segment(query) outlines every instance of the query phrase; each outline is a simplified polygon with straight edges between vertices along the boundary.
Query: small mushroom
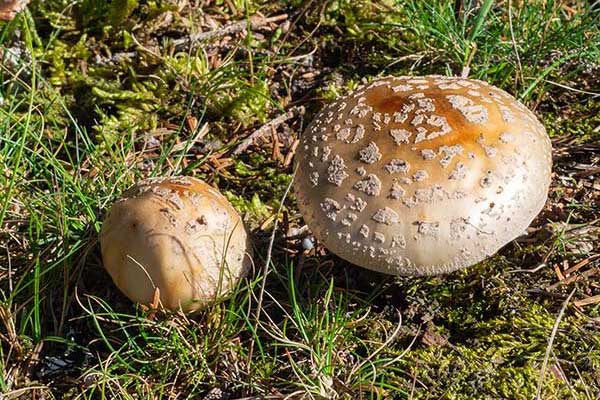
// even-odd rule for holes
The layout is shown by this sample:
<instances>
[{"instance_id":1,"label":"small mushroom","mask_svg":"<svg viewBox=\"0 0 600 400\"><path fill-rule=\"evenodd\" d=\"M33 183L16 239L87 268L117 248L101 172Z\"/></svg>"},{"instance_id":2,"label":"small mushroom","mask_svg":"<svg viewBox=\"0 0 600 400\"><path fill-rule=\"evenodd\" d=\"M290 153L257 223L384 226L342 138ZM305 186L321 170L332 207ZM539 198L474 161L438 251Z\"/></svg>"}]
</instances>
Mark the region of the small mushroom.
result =
<instances>
[{"instance_id":1,"label":"small mushroom","mask_svg":"<svg viewBox=\"0 0 600 400\"><path fill-rule=\"evenodd\" d=\"M529 110L507 93L482 81L440 76L390 77L377 80L334 102L317 115L303 135L296 157L298 168L295 185L300 210L314 234L327 248L348 261L366 268L397 275L427 275L445 273L472 265L493 254L510 241L522 234L544 205L549 187L551 170L551 144L543 126Z\"/></svg>"},{"instance_id":2,"label":"small mushroom","mask_svg":"<svg viewBox=\"0 0 600 400\"><path fill-rule=\"evenodd\" d=\"M104 266L119 289L133 301L145 304L152 303L156 289L162 305L167 308L191 311L201 308L218 297L226 294L249 269L251 248L241 218L229 202L217 190L200 180L189 177L155 178L142 181L128 190L111 208L104 222L100 238L101 250Z\"/></svg>"}]
</instances>

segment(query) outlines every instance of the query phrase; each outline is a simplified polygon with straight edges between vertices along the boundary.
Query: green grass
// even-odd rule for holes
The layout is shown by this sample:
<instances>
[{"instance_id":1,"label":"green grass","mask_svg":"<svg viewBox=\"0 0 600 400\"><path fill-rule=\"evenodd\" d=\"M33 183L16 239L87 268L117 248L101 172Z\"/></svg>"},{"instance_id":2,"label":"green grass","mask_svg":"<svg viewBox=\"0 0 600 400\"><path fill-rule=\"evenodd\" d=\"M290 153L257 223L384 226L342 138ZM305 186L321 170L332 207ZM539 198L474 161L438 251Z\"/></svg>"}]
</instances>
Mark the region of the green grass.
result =
<instances>
[{"instance_id":1,"label":"green grass","mask_svg":"<svg viewBox=\"0 0 600 400\"><path fill-rule=\"evenodd\" d=\"M576 300L600 294L597 275L547 291L541 290L558 281L552 267L592 260L579 273L598 268L600 197L596 178L580 174L585 166L598 168L600 132L600 8L578 2L538 1L506 2L387 1L215 1L193 10L187 1L36 1L12 22L0 23L0 391L5 397L98 399L200 398L216 387L232 398L426 398L466 399L483 398L534 399L549 338L561 306L572 289ZM467 270L440 277L394 278L357 268L324 251L303 254L298 240L285 240L284 231L303 226L292 195L282 202L293 171L283 161L296 137L327 101L356 87L361 80L389 74L459 74L467 66L471 77L484 79L511 92L537 113L555 141L555 175L547 207L535 223L539 231L504 248L498 255ZM97 238L105 211L119 194L143 176L195 175L219 187L243 215L254 236L256 270L230 297L194 316L165 313L153 316L121 295L103 270ZM594 399L600 396L600 305L576 307L571 302L559 324L541 389L543 399ZM244 20L258 12L271 16L288 13L288 22L176 49L172 40L230 22ZM293 105L305 105L307 112L277 129L282 158L273 157L271 136L234 158L230 153L249 133ZM261 274L274 221L279 222L267 276ZM207 133L199 144L193 141L206 124ZM260 311L258 298L264 285L265 291ZM543 262L547 267L525 273Z\"/></svg>"}]
</instances>

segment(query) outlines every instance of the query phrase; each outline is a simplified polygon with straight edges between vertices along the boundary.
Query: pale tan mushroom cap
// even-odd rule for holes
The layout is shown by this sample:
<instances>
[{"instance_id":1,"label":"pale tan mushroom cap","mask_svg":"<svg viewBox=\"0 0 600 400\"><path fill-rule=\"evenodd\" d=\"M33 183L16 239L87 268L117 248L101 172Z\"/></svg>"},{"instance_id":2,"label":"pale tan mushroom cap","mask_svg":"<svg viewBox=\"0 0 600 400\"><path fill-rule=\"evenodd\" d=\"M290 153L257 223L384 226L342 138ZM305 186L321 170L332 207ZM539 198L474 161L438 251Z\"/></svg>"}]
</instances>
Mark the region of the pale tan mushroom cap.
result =
<instances>
[{"instance_id":1,"label":"pale tan mushroom cap","mask_svg":"<svg viewBox=\"0 0 600 400\"><path fill-rule=\"evenodd\" d=\"M403 275L427 275L449 272L481 261L524 232L545 203L551 175L551 143L543 127L532 112L507 93L482 81L438 76L420 77L391 77L380 79L331 104L316 117L303 135L296 158L298 169L295 185L300 210L315 236L337 255L355 264L385 273Z\"/></svg>"},{"instance_id":2,"label":"pale tan mushroom cap","mask_svg":"<svg viewBox=\"0 0 600 400\"><path fill-rule=\"evenodd\" d=\"M243 223L235 209L217 190L200 180L188 177L156 178L145 180L131 188L111 208L105 220L100 238L102 256L105 267L120 290L133 301L147 304L153 301L154 287L159 287L161 303L167 308L191 311L201 307L227 292L249 270L251 249Z\"/></svg>"}]
</instances>

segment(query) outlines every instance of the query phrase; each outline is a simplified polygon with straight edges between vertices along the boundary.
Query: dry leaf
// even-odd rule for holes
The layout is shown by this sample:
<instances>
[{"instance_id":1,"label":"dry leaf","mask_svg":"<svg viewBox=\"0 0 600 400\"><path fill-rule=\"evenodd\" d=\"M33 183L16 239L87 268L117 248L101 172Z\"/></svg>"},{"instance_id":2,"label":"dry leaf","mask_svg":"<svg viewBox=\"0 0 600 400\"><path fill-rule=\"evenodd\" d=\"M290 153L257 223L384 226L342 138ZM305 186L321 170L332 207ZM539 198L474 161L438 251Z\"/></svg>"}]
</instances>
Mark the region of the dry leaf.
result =
<instances>
[{"instance_id":1,"label":"dry leaf","mask_svg":"<svg viewBox=\"0 0 600 400\"><path fill-rule=\"evenodd\" d=\"M448 339L440 333L436 332L435 328L436 328L432 321L428 321L427 328L422 337L421 340L423 344L429 347L442 347L448 345Z\"/></svg>"},{"instance_id":2,"label":"dry leaf","mask_svg":"<svg viewBox=\"0 0 600 400\"><path fill-rule=\"evenodd\" d=\"M7 20L5 21L12 20L16 15L16 14L24 9L29 1L30 0L0 0L0 20Z\"/></svg>"}]
</instances>

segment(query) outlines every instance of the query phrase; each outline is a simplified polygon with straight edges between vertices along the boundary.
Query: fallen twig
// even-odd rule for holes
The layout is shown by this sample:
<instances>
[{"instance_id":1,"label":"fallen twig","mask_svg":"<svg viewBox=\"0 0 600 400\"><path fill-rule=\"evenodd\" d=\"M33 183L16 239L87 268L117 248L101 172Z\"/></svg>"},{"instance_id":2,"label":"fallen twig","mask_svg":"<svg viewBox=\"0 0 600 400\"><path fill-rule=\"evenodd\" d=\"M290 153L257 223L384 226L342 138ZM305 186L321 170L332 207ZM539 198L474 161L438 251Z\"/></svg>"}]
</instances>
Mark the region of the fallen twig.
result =
<instances>
[{"instance_id":1,"label":"fallen twig","mask_svg":"<svg viewBox=\"0 0 600 400\"><path fill-rule=\"evenodd\" d=\"M286 156L284 162L284 167L288 167L291 163L294 156L297 148L300 142L297 138L291 145L287 155Z\"/></svg>"},{"instance_id":2,"label":"fallen twig","mask_svg":"<svg viewBox=\"0 0 600 400\"><path fill-rule=\"evenodd\" d=\"M592 276L599 272L600 272L600 268L592 268L582 273L577 275L573 275L561 281L559 281L545 288L546 291L551 291L561 286L563 286Z\"/></svg>"},{"instance_id":3,"label":"fallen twig","mask_svg":"<svg viewBox=\"0 0 600 400\"><path fill-rule=\"evenodd\" d=\"M176 48L179 48L197 42L216 38L241 32L248 28L255 29L268 24L285 20L288 18L288 14L283 14L271 17L266 17L259 15L252 16L247 20L235 22L218 29L194 34L184 38L178 39L173 42Z\"/></svg>"},{"instance_id":4,"label":"fallen twig","mask_svg":"<svg viewBox=\"0 0 600 400\"><path fill-rule=\"evenodd\" d=\"M588 176L595 175L600 173L600 167L591 167L590 165L590 168L586 170L581 171L574 174L575 177L580 178L587 178Z\"/></svg>"},{"instance_id":5,"label":"fallen twig","mask_svg":"<svg viewBox=\"0 0 600 400\"><path fill-rule=\"evenodd\" d=\"M559 281L561 281L565 280L565 276L564 276L558 263L557 263L553 265L553 269ZM563 263L566 267L565 269L568 269L568 264L567 260L564 260Z\"/></svg>"},{"instance_id":6,"label":"fallen twig","mask_svg":"<svg viewBox=\"0 0 600 400\"><path fill-rule=\"evenodd\" d=\"M530 269L518 269L506 271L506 273L534 273L538 271L543 268L547 267L547 265L546 263L542 263L537 266L537 267Z\"/></svg>"},{"instance_id":7,"label":"fallen twig","mask_svg":"<svg viewBox=\"0 0 600 400\"><path fill-rule=\"evenodd\" d=\"M523 70L515 37L513 26L512 13L512 2L509 0L508 7L508 13L509 27L511 36L511 40L513 47L517 63L517 72L520 79L522 85L524 86L525 84L523 76Z\"/></svg>"},{"instance_id":8,"label":"fallen twig","mask_svg":"<svg viewBox=\"0 0 600 400\"><path fill-rule=\"evenodd\" d=\"M577 271L583 267L589 264L593 261L598 258L600 258L600 254L595 254L581 261L572 267L571 267L564 271L564 275L568 276Z\"/></svg>"},{"instance_id":9,"label":"fallen twig","mask_svg":"<svg viewBox=\"0 0 600 400\"><path fill-rule=\"evenodd\" d=\"M197 132L194 138L185 141L174 145L171 150L169 154L176 152L182 151L187 152L195 144L200 142L209 131L207 122L197 131Z\"/></svg>"},{"instance_id":10,"label":"fallen twig","mask_svg":"<svg viewBox=\"0 0 600 400\"><path fill-rule=\"evenodd\" d=\"M530 288L532 289L527 289L526 292L533 295L543 296L547 296L547 297L560 300L563 300L567 297L561 292L548 291L542 288Z\"/></svg>"},{"instance_id":11,"label":"fallen twig","mask_svg":"<svg viewBox=\"0 0 600 400\"><path fill-rule=\"evenodd\" d=\"M575 289L573 289L563 304L555 321L555 323L550 336L548 342L545 355L541 369L537 387L536 396L536 400L539 400L541 395L542 387L549 357L555 337L559 327L562 318L570 300L575 293Z\"/></svg>"},{"instance_id":12,"label":"fallen twig","mask_svg":"<svg viewBox=\"0 0 600 400\"><path fill-rule=\"evenodd\" d=\"M579 300L575 301L574 304L579 307L587 305L590 305L600 303L600 295L594 295L596 296L592 296Z\"/></svg>"},{"instance_id":13,"label":"fallen twig","mask_svg":"<svg viewBox=\"0 0 600 400\"><path fill-rule=\"evenodd\" d=\"M267 133L272 129L293 118L297 115L303 115L305 110L303 106L295 106L290 108L287 112L278 116L265 124L256 130L250 135L241 143L239 144L233 152L233 155L238 155L245 151L256 139Z\"/></svg>"}]
</instances>

